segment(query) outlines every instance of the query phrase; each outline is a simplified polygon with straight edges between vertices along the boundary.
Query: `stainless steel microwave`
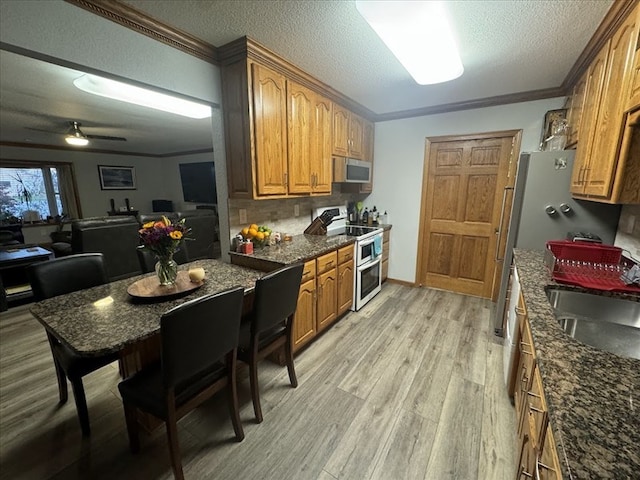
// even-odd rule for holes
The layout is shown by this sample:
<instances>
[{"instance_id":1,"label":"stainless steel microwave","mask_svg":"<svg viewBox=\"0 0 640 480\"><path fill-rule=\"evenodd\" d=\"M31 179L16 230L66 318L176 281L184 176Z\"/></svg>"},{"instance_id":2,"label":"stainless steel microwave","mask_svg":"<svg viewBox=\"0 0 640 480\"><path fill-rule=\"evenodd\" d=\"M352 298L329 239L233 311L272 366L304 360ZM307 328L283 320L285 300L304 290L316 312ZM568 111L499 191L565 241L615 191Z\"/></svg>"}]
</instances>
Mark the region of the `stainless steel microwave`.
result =
<instances>
[{"instance_id":1,"label":"stainless steel microwave","mask_svg":"<svg viewBox=\"0 0 640 480\"><path fill-rule=\"evenodd\" d=\"M367 161L358 160L353 158L337 157L333 157L334 161L334 182L339 183L371 183L372 167L372 163Z\"/></svg>"}]
</instances>

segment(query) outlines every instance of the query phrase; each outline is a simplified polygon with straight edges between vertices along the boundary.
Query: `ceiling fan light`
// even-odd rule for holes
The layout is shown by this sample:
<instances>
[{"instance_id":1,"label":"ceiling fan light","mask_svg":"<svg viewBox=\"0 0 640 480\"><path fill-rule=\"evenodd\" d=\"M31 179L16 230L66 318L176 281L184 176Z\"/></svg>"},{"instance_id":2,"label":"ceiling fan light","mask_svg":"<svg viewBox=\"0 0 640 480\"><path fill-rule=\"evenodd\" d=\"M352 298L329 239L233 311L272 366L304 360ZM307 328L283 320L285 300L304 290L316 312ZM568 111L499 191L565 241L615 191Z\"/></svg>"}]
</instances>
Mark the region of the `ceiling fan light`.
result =
<instances>
[{"instance_id":1,"label":"ceiling fan light","mask_svg":"<svg viewBox=\"0 0 640 480\"><path fill-rule=\"evenodd\" d=\"M75 146L87 146L89 143L89 141L85 134L80 130L80 123L73 121L75 122L71 122L71 126L69 129L68 133L65 137L65 141L69 144Z\"/></svg>"},{"instance_id":2,"label":"ceiling fan light","mask_svg":"<svg viewBox=\"0 0 640 480\"><path fill-rule=\"evenodd\" d=\"M65 137L65 141L69 144L75 146L86 146L89 144L89 140L86 138L78 137L71 135L69 135Z\"/></svg>"},{"instance_id":3,"label":"ceiling fan light","mask_svg":"<svg viewBox=\"0 0 640 480\"><path fill-rule=\"evenodd\" d=\"M196 119L211 118L211 106L194 102L180 98L120 82L89 74L85 74L73 81L76 87L88 93L149 108L176 114Z\"/></svg>"},{"instance_id":4,"label":"ceiling fan light","mask_svg":"<svg viewBox=\"0 0 640 480\"><path fill-rule=\"evenodd\" d=\"M388 1L356 0L356 8L418 84L423 85L439 83L452 80L462 75L464 69L458 53L454 37L441 2L435 1Z\"/></svg>"}]
</instances>

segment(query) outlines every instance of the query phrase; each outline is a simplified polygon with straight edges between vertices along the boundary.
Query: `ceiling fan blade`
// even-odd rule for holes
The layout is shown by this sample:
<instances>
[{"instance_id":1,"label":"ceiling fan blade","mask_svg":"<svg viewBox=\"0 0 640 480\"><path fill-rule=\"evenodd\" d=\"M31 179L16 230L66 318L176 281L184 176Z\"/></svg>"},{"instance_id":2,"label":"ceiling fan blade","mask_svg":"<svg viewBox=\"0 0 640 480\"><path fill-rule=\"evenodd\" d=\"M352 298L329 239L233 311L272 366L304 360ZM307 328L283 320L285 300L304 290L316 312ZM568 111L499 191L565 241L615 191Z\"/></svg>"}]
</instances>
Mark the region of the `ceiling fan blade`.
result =
<instances>
[{"instance_id":1,"label":"ceiling fan blade","mask_svg":"<svg viewBox=\"0 0 640 480\"><path fill-rule=\"evenodd\" d=\"M59 131L55 131L44 129L32 127L23 127L28 130L41 132L58 135L61 133Z\"/></svg>"},{"instance_id":2,"label":"ceiling fan blade","mask_svg":"<svg viewBox=\"0 0 640 480\"><path fill-rule=\"evenodd\" d=\"M117 141L127 141L127 139L123 137L113 136L100 135L86 134L86 137L90 139L100 140Z\"/></svg>"}]
</instances>

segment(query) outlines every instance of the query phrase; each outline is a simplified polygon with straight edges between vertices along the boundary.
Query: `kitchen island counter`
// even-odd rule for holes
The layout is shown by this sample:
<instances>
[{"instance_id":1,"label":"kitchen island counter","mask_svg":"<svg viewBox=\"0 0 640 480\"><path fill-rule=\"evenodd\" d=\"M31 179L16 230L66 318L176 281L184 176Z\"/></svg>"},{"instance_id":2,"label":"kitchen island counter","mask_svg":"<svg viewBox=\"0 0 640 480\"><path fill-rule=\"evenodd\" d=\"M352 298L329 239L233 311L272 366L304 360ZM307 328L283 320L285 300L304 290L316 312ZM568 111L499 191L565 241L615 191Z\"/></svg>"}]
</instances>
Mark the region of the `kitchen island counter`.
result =
<instances>
[{"instance_id":1,"label":"kitchen island counter","mask_svg":"<svg viewBox=\"0 0 640 480\"><path fill-rule=\"evenodd\" d=\"M601 294L605 293L559 284L552 280L544 263L544 252L514 249L514 259L518 272L549 412L549 420L555 440L564 479L625 479L637 478L640 471L640 360L618 356L581 343L570 337L562 330L547 299L544 287L555 286ZM606 293L639 301L639 295Z\"/></svg>"},{"instance_id":2,"label":"kitchen island counter","mask_svg":"<svg viewBox=\"0 0 640 480\"><path fill-rule=\"evenodd\" d=\"M245 254L234 252L229 252L233 264L249 266L252 268L258 268L256 264L271 265L273 270L279 266L288 265L301 262L305 262L314 258L337 249L355 243L355 238L350 236L344 235L327 236L323 235L310 235L303 234L293 236L291 241L283 242L277 245L260 248L254 248L253 254Z\"/></svg>"}]
</instances>

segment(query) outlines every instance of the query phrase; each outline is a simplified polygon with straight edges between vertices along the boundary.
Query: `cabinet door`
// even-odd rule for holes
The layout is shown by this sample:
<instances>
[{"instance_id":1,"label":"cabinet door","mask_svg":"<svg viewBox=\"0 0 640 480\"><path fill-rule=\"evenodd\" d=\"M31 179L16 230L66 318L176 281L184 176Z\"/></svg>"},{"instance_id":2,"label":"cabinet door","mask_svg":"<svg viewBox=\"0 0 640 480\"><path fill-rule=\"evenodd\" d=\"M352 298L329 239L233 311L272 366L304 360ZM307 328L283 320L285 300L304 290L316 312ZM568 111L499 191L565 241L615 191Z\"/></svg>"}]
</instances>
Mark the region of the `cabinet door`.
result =
<instances>
[{"instance_id":1,"label":"cabinet door","mask_svg":"<svg viewBox=\"0 0 640 480\"><path fill-rule=\"evenodd\" d=\"M580 194L584 193L585 177L589 164L590 154L594 141L594 134L598 112L598 108L602 91L606 70L607 57L610 40L602 49L589 67L580 125L579 137L584 140L577 146L575 160L572 175L570 192Z\"/></svg>"},{"instance_id":2,"label":"cabinet door","mask_svg":"<svg viewBox=\"0 0 640 480\"><path fill-rule=\"evenodd\" d=\"M589 163L584 190L584 194L605 197L610 195L615 172L618 143L623 126L623 109L628 89L635 49L636 31L635 17L628 19L617 31L611 39L599 109L593 137L594 141L589 156Z\"/></svg>"},{"instance_id":3,"label":"cabinet door","mask_svg":"<svg viewBox=\"0 0 640 480\"><path fill-rule=\"evenodd\" d=\"M312 189L312 158L316 152L313 147L314 113L314 104L315 94L309 89L288 80L287 85L287 94L288 106L287 110L288 152L288 192L293 194L310 193Z\"/></svg>"},{"instance_id":4,"label":"cabinet door","mask_svg":"<svg viewBox=\"0 0 640 480\"><path fill-rule=\"evenodd\" d=\"M635 7L636 29L635 52L634 56L633 65L630 74L629 87L629 91L625 110L628 111L640 107L640 3ZM630 16L634 16L633 12Z\"/></svg>"},{"instance_id":5,"label":"cabinet door","mask_svg":"<svg viewBox=\"0 0 640 480\"><path fill-rule=\"evenodd\" d=\"M338 310L337 314L340 315L349 310L353 303L353 285L354 265L353 260L351 260L338 266Z\"/></svg>"},{"instance_id":6,"label":"cabinet door","mask_svg":"<svg viewBox=\"0 0 640 480\"><path fill-rule=\"evenodd\" d=\"M318 276L317 279L317 331L320 332L331 324L337 317L337 269L333 268Z\"/></svg>"},{"instance_id":7,"label":"cabinet door","mask_svg":"<svg viewBox=\"0 0 640 480\"><path fill-rule=\"evenodd\" d=\"M253 137L255 144L255 166L257 195L287 194L286 98L286 86L285 77L267 68L254 63L252 67L253 119Z\"/></svg>"},{"instance_id":8,"label":"cabinet door","mask_svg":"<svg viewBox=\"0 0 640 480\"><path fill-rule=\"evenodd\" d=\"M349 156L353 158L363 159L364 151L364 119L351 112L349 122Z\"/></svg>"},{"instance_id":9,"label":"cabinet door","mask_svg":"<svg viewBox=\"0 0 640 480\"><path fill-rule=\"evenodd\" d=\"M375 128L373 123L366 120L364 120L363 127L363 140L364 144L363 149L364 150L363 159L372 163L373 165L374 151L374 132ZM371 193L373 189L373 169L372 167L371 182L364 184L360 185L360 193Z\"/></svg>"},{"instance_id":10,"label":"cabinet door","mask_svg":"<svg viewBox=\"0 0 640 480\"><path fill-rule=\"evenodd\" d=\"M311 279L300 285L297 307L294 319L293 338L293 350L296 351L313 338L316 333L316 291L315 278Z\"/></svg>"},{"instance_id":11,"label":"cabinet door","mask_svg":"<svg viewBox=\"0 0 640 480\"><path fill-rule=\"evenodd\" d=\"M346 157L349 155L349 139L350 141L349 128L350 112L346 109L337 104L333 103L333 154Z\"/></svg>"},{"instance_id":12,"label":"cabinet door","mask_svg":"<svg viewBox=\"0 0 640 480\"><path fill-rule=\"evenodd\" d=\"M312 192L318 194L331 194L332 180L333 180L332 171L332 102L329 100L319 95L315 95L314 103L313 144L313 154L311 158L312 162L311 169L313 177L312 186Z\"/></svg>"},{"instance_id":13,"label":"cabinet door","mask_svg":"<svg viewBox=\"0 0 640 480\"><path fill-rule=\"evenodd\" d=\"M585 73L576 84L573 89L568 114L569 135L567 141L567 147L575 145L579 140L580 124L581 120L588 73Z\"/></svg>"},{"instance_id":14,"label":"cabinet door","mask_svg":"<svg viewBox=\"0 0 640 480\"><path fill-rule=\"evenodd\" d=\"M546 432L542 449L538 465L539 476L541 480L562 480L562 474L560 470L560 465L554 440L550 425L549 425Z\"/></svg>"}]
</instances>

